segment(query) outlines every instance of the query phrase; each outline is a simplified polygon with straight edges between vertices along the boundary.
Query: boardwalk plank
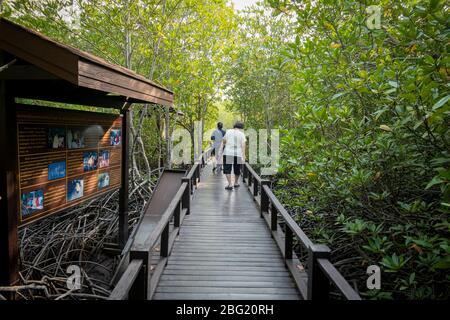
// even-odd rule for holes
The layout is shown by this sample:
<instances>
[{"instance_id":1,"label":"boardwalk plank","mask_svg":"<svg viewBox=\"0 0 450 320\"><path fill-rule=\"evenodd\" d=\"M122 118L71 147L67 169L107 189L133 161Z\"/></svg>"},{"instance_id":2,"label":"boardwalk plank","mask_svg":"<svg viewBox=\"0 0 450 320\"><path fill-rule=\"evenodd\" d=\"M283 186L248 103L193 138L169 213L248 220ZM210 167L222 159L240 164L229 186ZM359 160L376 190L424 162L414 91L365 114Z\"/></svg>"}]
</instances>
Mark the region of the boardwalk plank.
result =
<instances>
[{"instance_id":1,"label":"boardwalk plank","mask_svg":"<svg viewBox=\"0 0 450 320\"><path fill-rule=\"evenodd\" d=\"M206 280L202 281L194 280L190 281L188 280L164 280L159 282L159 287L211 287L216 288L220 287L241 288L293 288L295 287L294 283L290 282L278 281L267 281L267 278L266 281L243 281L221 280Z\"/></svg>"},{"instance_id":2,"label":"boardwalk plank","mask_svg":"<svg viewBox=\"0 0 450 320\"><path fill-rule=\"evenodd\" d=\"M156 293L154 297L155 299L166 300L298 300L298 295L294 294L282 294L244 294L222 293L214 293L216 294L204 293Z\"/></svg>"},{"instance_id":3,"label":"boardwalk plank","mask_svg":"<svg viewBox=\"0 0 450 320\"><path fill-rule=\"evenodd\" d=\"M291 276L286 274L285 270L250 270L252 271L244 270L209 270L187 269L166 269L164 275L171 276L173 275L178 276L188 275L193 276L211 276L209 275L218 276L238 276L247 277L251 276L258 277L258 276L270 278L285 277L289 277Z\"/></svg>"},{"instance_id":4,"label":"boardwalk plank","mask_svg":"<svg viewBox=\"0 0 450 320\"><path fill-rule=\"evenodd\" d=\"M261 282L266 281L269 279L277 283L290 283L292 282L290 277L284 274L281 276L276 277L264 275L259 276L251 274L247 275L226 275L222 274L211 275L207 275L203 274L199 275L190 275L170 274L166 274L161 277L161 281L222 281L237 282L235 281L244 282Z\"/></svg>"},{"instance_id":5,"label":"boardwalk plank","mask_svg":"<svg viewBox=\"0 0 450 320\"><path fill-rule=\"evenodd\" d=\"M300 295L276 245L249 192L245 187L231 191L224 190L225 181L222 175L212 175L209 167L207 167L191 203L191 214L185 218L180 234L175 241L172 253L156 289L154 299L227 299L266 300L287 299L300 299Z\"/></svg>"},{"instance_id":6,"label":"boardwalk plank","mask_svg":"<svg viewBox=\"0 0 450 320\"><path fill-rule=\"evenodd\" d=\"M175 293L211 293L209 294L218 293L234 293L257 294L295 294L298 290L295 288L264 288L258 287L254 288L248 287L210 287L190 286L192 287L184 286L173 286L175 287L158 286L156 293L169 293L167 292Z\"/></svg>"}]
</instances>

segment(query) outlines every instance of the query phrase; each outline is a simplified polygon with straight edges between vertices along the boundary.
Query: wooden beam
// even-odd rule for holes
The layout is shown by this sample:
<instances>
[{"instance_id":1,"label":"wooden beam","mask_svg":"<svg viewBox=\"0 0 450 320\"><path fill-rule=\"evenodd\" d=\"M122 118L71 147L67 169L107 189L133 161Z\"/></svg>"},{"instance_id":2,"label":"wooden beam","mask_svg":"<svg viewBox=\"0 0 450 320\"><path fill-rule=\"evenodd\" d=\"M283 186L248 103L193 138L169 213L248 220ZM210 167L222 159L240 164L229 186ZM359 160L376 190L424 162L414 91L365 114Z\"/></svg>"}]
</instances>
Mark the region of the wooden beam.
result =
<instances>
[{"instance_id":1,"label":"wooden beam","mask_svg":"<svg viewBox=\"0 0 450 320\"><path fill-rule=\"evenodd\" d=\"M18 204L19 198L17 184L17 153L15 116L14 109L11 105L13 102L7 91L6 82L0 79L0 153L5 156L0 157L0 285L14 285L19 279L18 274L19 268L18 264L19 252L17 228L18 220ZM0 52L0 65L4 62L1 50Z\"/></svg>"},{"instance_id":2,"label":"wooden beam","mask_svg":"<svg viewBox=\"0 0 450 320\"><path fill-rule=\"evenodd\" d=\"M35 66L31 65L11 65L4 70L0 72L0 79L9 80L54 80L59 78Z\"/></svg>"},{"instance_id":3,"label":"wooden beam","mask_svg":"<svg viewBox=\"0 0 450 320\"><path fill-rule=\"evenodd\" d=\"M88 85L88 87L94 86L94 88L98 87L102 91L104 87L109 92L114 92L121 93L125 96L136 98L140 98L141 95L145 95L149 102L161 103L163 105L171 106L173 103L173 94L147 82L146 79L140 79L118 72L120 70L111 69L105 66L102 66L80 58L79 63L79 83L84 83Z\"/></svg>"},{"instance_id":4,"label":"wooden beam","mask_svg":"<svg viewBox=\"0 0 450 320\"><path fill-rule=\"evenodd\" d=\"M143 101L145 103L152 103L170 106L174 103L172 101L163 99L157 96L154 96L145 92L141 92L135 91L133 85L130 80L129 87L118 86L118 85L87 77L80 75L78 81L79 86L109 93L113 93L119 95L132 98Z\"/></svg>"},{"instance_id":5,"label":"wooden beam","mask_svg":"<svg viewBox=\"0 0 450 320\"><path fill-rule=\"evenodd\" d=\"M43 81L39 80L22 80L20 81L12 81L16 85L10 88L11 95L18 98L32 99L48 101L82 105L98 107L121 109L126 99L122 96L111 96L107 95L103 92L100 92L75 86L64 80L47 80Z\"/></svg>"},{"instance_id":6,"label":"wooden beam","mask_svg":"<svg viewBox=\"0 0 450 320\"><path fill-rule=\"evenodd\" d=\"M67 46L60 45L37 33L8 21L4 19L0 19L0 49L1 49L17 57L41 68L53 74L74 84L78 83L78 56L69 50Z\"/></svg>"},{"instance_id":7,"label":"wooden beam","mask_svg":"<svg viewBox=\"0 0 450 320\"><path fill-rule=\"evenodd\" d=\"M129 189L129 146L130 148L129 140L130 120L129 109L121 109L122 119L122 154L121 177L121 186L119 196L119 247L123 249L128 239L129 232L128 227L128 211Z\"/></svg>"},{"instance_id":8,"label":"wooden beam","mask_svg":"<svg viewBox=\"0 0 450 320\"><path fill-rule=\"evenodd\" d=\"M146 103L154 103L169 106L173 106L173 92L123 67L109 63L93 55L55 41L41 34L13 23L0 17L0 48L15 57L34 65L59 78L67 81L77 86L120 95L124 98L136 99Z\"/></svg>"}]
</instances>

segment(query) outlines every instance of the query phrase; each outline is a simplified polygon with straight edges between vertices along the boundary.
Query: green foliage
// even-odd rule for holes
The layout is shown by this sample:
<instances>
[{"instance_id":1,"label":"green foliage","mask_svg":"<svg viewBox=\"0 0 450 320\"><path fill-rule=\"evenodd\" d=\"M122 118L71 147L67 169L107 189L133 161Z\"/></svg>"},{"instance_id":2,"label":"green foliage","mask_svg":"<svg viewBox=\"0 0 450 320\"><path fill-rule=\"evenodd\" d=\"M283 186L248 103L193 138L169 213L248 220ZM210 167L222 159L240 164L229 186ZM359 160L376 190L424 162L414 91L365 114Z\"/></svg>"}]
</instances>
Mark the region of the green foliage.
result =
<instances>
[{"instance_id":1,"label":"green foliage","mask_svg":"<svg viewBox=\"0 0 450 320\"><path fill-rule=\"evenodd\" d=\"M354 235L361 234L367 227L367 225L363 220L359 219L355 219L354 221L344 223L344 229L343 227L344 232L349 233L347 234Z\"/></svg>"},{"instance_id":2,"label":"green foliage","mask_svg":"<svg viewBox=\"0 0 450 320\"><path fill-rule=\"evenodd\" d=\"M233 45L234 34L237 26L235 13L225 0L192 0L188 1L168 0L157 1L151 0L140 1L128 0L40 0L5 0L2 4L1 15L20 24L36 30L50 37L94 54L111 62L128 68L174 91L176 109L182 111L184 116L171 116L171 128L180 127L187 129L193 137L194 121L201 121L206 130L217 118L216 105L224 79L223 67ZM136 130L143 138L146 149L146 155L153 166L159 166L166 149L164 138L165 115L163 111L152 108L133 107L134 111L143 108L144 118L140 120L141 110L136 116L132 115L135 127L143 128L143 132Z\"/></svg>"},{"instance_id":3,"label":"green foliage","mask_svg":"<svg viewBox=\"0 0 450 320\"><path fill-rule=\"evenodd\" d=\"M386 267L386 272L396 272L403 268L406 263L409 259L410 258L406 259L403 255L397 256L395 253L391 256L385 256L382 261L381 264Z\"/></svg>"},{"instance_id":4,"label":"green foliage","mask_svg":"<svg viewBox=\"0 0 450 320\"><path fill-rule=\"evenodd\" d=\"M336 259L343 261L342 272L358 281L360 292L366 292L364 267L375 263L382 267L382 291L366 293L370 299L401 298L417 299L450 297L447 273L449 265L450 161L450 60L448 52L449 34L449 6L445 1L371 1L364 3L345 0L296 2L277 0L267 0L273 10L255 23L250 18L261 9L250 11L247 25L254 33L268 30L276 35L277 25L282 20L288 34L265 41L264 36L245 39L240 59L234 66L234 72L243 78L243 82L235 81L231 93L236 111L243 113L254 128L268 127L263 94L269 92L277 101L271 103L271 127L282 128L281 155L281 169L279 173L277 195L295 213L300 224L315 241L330 243ZM381 6L381 29L368 29L366 7L373 4ZM264 77L258 66L281 71L275 78L289 91L285 93ZM246 52L258 52L254 45L271 54L260 57ZM279 99L279 95L289 96L290 100ZM306 216L307 209L314 213Z\"/></svg>"},{"instance_id":5,"label":"green foliage","mask_svg":"<svg viewBox=\"0 0 450 320\"><path fill-rule=\"evenodd\" d=\"M214 127L217 118L229 124L240 117L252 128L279 128L281 135L281 168L276 180L278 197L295 215L296 220L314 241L328 244L333 250L333 256L346 279L355 281L364 297L371 299L444 299L450 298L448 270L450 266L450 103L449 6L445 0L386 0L361 2L348 0L304 1L268 0L237 15L225 0L188 0L139 1L123 0L57 1L5 0L2 5L2 15L37 29L50 36L132 69L174 90L177 108L184 112L184 117L173 116L172 126L180 126L192 132L195 120L203 121L205 130ZM142 126L147 153L158 167L163 149L164 114L161 109L149 109ZM367 290L365 268L373 263L382 267L382 290ZM380 29L368 29L366 7L378 4L382 12ZM73 1L78 5L79 23L70 12ZM140 113L133 120L137 124Z\"/></svg>"}]
</instances>

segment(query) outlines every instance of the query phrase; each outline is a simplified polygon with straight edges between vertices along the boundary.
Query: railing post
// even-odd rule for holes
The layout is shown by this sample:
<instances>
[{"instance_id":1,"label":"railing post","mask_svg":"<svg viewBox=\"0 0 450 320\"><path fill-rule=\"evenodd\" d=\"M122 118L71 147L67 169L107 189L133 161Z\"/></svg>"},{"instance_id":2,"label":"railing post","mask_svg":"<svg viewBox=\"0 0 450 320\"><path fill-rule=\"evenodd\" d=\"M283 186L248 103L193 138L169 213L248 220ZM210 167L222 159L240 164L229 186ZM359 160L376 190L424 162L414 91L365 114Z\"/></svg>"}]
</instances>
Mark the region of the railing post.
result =
<instances>
[{"instance_id":1,"label":"railing post","mask_svg":"<svg viewBox=\"0 0 450 320\"><path fill-rule=\"evenodd\" d=\"M137 278L134 283L129 293L128 300L147 300L148 288L149 282L150 260L150 255L148 251L136 251L130 250L130 261L135 259L139 259L143 261L142 266Z\"/></svg>"},{"instance_id":2,"label":"railing post","mask_svg":"<svg viewBox=\"0 0 450 320\"><path fill-rule=\"evenodd\" d=\"M247 167L246 163L244 163L243 168L243 182L248 184L247 178L248 180L248 174Z\"/></svg>"},{"instance_id":3,"label":"railing post","mask_svg":"<svg viewBox=\"0 0 450 320\"><path fill-rule=\"evenodd\" d=\"M307 300L328 300L329 298L330 285L330 281L322 271L317 263L317 259L330 259L330 250L328 246L324 245L313 245L309 248L308 273L308 281Z\"/></svg>"},{"instance_id":4,"label":"railing post","mask_svg":"<svg viewBox=\"0 0 450 320\"><path fill-rule=\"evenodd\" d=\"M258 181L256 176L254 177L253 186L253 197L256 198L258 194Z\"/></svg>"},{"instance_id":5,"label":"railing post","mask_svg":"<svg viewBox=\"0 0 450 320\"><path fill-rule=\"evenodd\" d=\"M200 167L204 168L206 165L207 161L209 158L209 149L207 150L203 153L202 154L202 166Z\"/></svg>"},{"instance_id":6,"label":"railing post","mask_svg":"<svg viewBox=\"0 0 450 320\"><path fill-rule=\"evenodd\" d=\"M144 263L143 263L139 272L135 280L132 285L128 294L128 300L147 300L147 272L148 266Z\"/></svg>"},{"instance_id":7,"label":"railing post","mask_svg":"<svg viewBox=\"0 0 450 320\"><path fill-rule=\"evenodd\" d=\"M268 180L261 180L261 200L260 209L261 217L263 217L263 213L268 213L269 205L269 198L267 194L264 189L265 184L266 185L268 186L270 185L270 181Z\"/></svg>"},{"instance_id":8,"label":"railing post","mask_svg":"<svg viewBox=\"0 0 450 320\"><path fill-rule=\"evenodd\" d=\"M161 257L168 257L169 253L169 228L170 226L168 221L161 235L160 252Z\"/></svg>"},{"instance_id":9,"label":"railing post","mask_svg":"<svg viewBox=\"0 0 450 320\"><path fill-rule=\"evenodd\" d=\"M190 213L190 204L191 186L191 181L189 178L185 177L183 178L182 179L182 183L187 183L187 186L185 191L182 197L182 206L183 210L185 207L187 210L186 215L189 215Z\"/></svg>"},{"instance_id":10,"label":"railing post","mask_svg":"<svg viewBox=\"0 0 450 320\"><path fill-rule=\"evenodd\" d=\"M196 166L193 173L192 178L193 182L192 180L192 195L194 192L194 185L197 189L197 174L198 164L196 163L193 165Z\"/></svg>"},{"instance_id":11,"label":"railing post","mask_svg":"<svg viewBox=\"0 0 450 320\"><path fill-rule=\"evenodd\" d=\"M293 254L293 233L289 226L286 223L285 228L285 260L289 260L292 259Z\"/></svg>"},{"instance_id":12,"label":"railing post","mask_svg":"<svg viewBox=\"0 0 450 320\"><path fill-rule=\"evenodd\" d=\"M182 202L180 201L175 210L174 217L174 228L179 228L180 226L181 210L182 206ZM184 193L183 194L184 196Z\"/></svg>"},{"instance_id":13,"label":"railing post","mask_svg":"<svg viewBox=\"0 0 450 320\"><path fill-rule=\"evenodd\" d=\"M271 229L272 231L276 231L277 229L277 215L278 213L276 208L272 203L271 206Z\"/></svg>"}]
</instances>

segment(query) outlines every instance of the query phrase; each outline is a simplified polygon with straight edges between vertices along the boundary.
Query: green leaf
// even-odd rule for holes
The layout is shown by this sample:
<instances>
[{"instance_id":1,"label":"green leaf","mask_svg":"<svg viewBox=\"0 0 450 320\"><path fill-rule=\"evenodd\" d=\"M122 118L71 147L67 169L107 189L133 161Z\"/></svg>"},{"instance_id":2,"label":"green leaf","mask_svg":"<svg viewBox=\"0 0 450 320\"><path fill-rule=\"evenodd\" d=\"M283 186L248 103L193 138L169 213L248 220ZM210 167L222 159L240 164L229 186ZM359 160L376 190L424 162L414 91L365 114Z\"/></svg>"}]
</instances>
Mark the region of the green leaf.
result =
<instances>
[{"instance_id":1,"label":"green leaf","mask_svg":"<svg viewBox=\"0 0 450 320\"><path fill-rule=\"evenodd\" d=\"M448 95L442 98L436 103L433 105L432 110L434 111L438 109L444 105L450 98L450 95Z\"/></svg>"},{"instance_id":2,"label":"green leaf","mask_svg":"<svg viewBox=\"0 0 450 320\"><path fill-rule=\"evenodd\" d=\"M439 176L435 176L427 185L425 189L428 189L437 184L439 184L443 182L444 182Z\"/></svg>"},{"instance_id":3,"label":"green leaf","mask_svg":"<svg viewBox=\"0 0 450 320\"><path fill-rule=\"evenodd\" d=\"M449 269L450 267L450 256L445 256L445 257L435 264L433 266L434 269Z\"/></svg>"},{"instance_id":4,"label":"green leaf","mask_svg":"<svg viewBox=\"0 0 450 320\"><path fill-rule=\"evenodd\" d=\"M388 95L394 92L396 92L396 88L392 88L390 89L389 89L385 91L384 90L384 94Z\"/></svg>"},{"instance_id":5,"label":"green leaf","mask_svg":"<svg viewBox=\"0 0 450 320\"><path fill-rule=\"evenodd\" d=\"M388 81L389 85L393 87L394 88L398 88L399 85L397 81L389 81L389 83Z\"/></svg>"},{"instance_id":6,"label":"green leaf","mask_svg":"<svg viewBox=\"0 0 450 320\"><path fill-rule=\"evenodd\" d=\"M337 93L332 96L331 100L334 100L341 96L345 94L345 92L339 92L341 93Z\"/></svg>"}]
</instances>

